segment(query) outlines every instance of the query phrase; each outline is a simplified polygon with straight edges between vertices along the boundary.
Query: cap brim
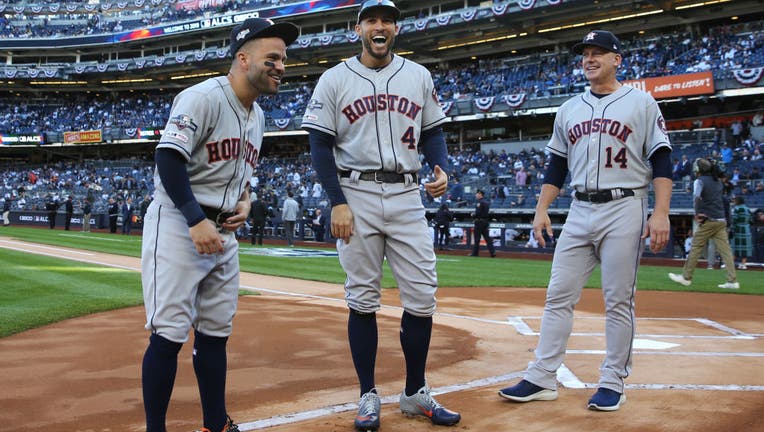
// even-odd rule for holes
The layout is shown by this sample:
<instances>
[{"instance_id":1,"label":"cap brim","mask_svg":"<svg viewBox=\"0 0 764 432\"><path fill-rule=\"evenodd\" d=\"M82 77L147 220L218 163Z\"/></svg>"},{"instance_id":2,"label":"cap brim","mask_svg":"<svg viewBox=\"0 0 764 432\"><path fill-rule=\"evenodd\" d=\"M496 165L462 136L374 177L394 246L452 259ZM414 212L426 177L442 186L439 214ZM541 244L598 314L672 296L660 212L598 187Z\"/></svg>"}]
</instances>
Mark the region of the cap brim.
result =
<instances>
[{"instance_id":1,"label":"cap brim","mask_svg":"<svg viewBox=\"0 0 764 432\"><path fill-rule=\"evenodd\" d=\"M580 55L584 52L583 51L586 46L596 46L604 49L610 52L617 53L615 54L620 54L619 52L612 49L611 47L594 43L585 43L581 42L576 44L572 47L572 51L576 54Z\"/></svg>"},{"instance_id":2,"label":"cap brim","mask_svg":"<svg viewBox=\"0 0 764 432\"><path fill-rule=\"evenodd\" d=\"M390 6L386 5L379 5L375 6L371 6L364 9L359 13L358 18L358 22L362 21L365 16L377 10L384 11L392 15L396 23L399 19L401 14L400 10L395 7Z\"/></svg>"},{"instance_id":3,"label":"cap brim","mask_svg":"<svg viewBox=\"0 0 764 432\"><path fill-rule=\"evenodd\" d=\"M277 23L258 32L248 37L247 40L251 40L256 38L277 37L283 39L287 46L292 44L299 37L299 28L294 24L286 22L280 22L282 23Z\"/></svg>"}]
</instances>

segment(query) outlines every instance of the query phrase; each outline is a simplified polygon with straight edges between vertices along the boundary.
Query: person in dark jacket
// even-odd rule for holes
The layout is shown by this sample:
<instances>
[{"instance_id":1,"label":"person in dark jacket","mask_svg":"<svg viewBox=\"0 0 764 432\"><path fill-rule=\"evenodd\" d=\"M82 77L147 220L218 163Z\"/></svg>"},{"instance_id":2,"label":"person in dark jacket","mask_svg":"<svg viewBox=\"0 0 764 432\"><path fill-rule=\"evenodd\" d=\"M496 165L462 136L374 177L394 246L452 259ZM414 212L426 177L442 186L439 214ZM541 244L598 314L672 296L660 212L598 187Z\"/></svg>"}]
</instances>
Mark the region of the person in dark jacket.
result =
<instances>
[{"instance_id":1,"label":"person in dark jacket","mask_svg":"<svg viewBox=\"0 0 764 432\"><path fill-rule=\"evenodd\" d=\"M259 197L255 196L255 200L251 204L250 216L252 219L251 244L254 245L256 244L263 245L263 238L266 221L268 214L268 210L264 202Z\"/></svg>"},{"instance_id":2,"label":"person in dark jacket","mask_svg":"<svg viewBox=\"0 0 764 432\"><path fill-rule=\"evenodd\" d=\"M55 227L57 211L59 207L59 203L50 196L45 205L50 229L54 229Z\"/></svg>"},{"instance_id":3,"label":"person in dark jacket","mask_svg":"<svg viewBox=\"0 0 764 432\"><path fill-rule=\"evenodd\" d=\"M435 216L436 234L436 243L439 250L449 250L449 240L450 224L454 219L453 213L449 209L447 203L442 203Z\"/></svg>"},{"instance_id":4,"label":"person in dark jacket","mask_svg":"<svg viewBox=\"0 0 764 432\"><path fill-rule=\"evenodd\" d=\"M119 204L114 198L110 198L109 201L108 213L109 217L109 225L111 233L117 233L117 223L120 211Z\"/></svg>"},{"instance_id":5,"label":"person in dark jacket","mask_svg":"<svg viewBox=\"0 0 764 432\"><path fill-rule=\"evenodd\" d=\"M478 190L475 195L477 203L475 211L471 215L475 218L474 222L473 245L472 253L468 256L478 256L481 236L484 238L491 257L495 257L496 255L493 243L489 233L489 222L490 204L484 197L484 193L482 190Z\"/></svg>"},{"instance_id":6,"label":"person in dark jacket","mask_svg":"<svg viewBox=\"0 0 764 432\"><path fill-rule=\"evenodd\" d=\"M65 222L65 230L70 230L71 218L72 220L74 208L73 204L72 197L73 196L69 195L65 203L65 213L66 217Z\"/></svg>"},{"instance_id":7,"label":"person in dark jacket","mask_svg":"<svg viewBox=\"0 0 764 432\"><path fill-rule=\"evenodd\" d=\"M82 223L82 232L90 232L90 221L92 209L92 206L89 200L84 200L82 203L83 218Z\"/></svg>"}]
</instances>

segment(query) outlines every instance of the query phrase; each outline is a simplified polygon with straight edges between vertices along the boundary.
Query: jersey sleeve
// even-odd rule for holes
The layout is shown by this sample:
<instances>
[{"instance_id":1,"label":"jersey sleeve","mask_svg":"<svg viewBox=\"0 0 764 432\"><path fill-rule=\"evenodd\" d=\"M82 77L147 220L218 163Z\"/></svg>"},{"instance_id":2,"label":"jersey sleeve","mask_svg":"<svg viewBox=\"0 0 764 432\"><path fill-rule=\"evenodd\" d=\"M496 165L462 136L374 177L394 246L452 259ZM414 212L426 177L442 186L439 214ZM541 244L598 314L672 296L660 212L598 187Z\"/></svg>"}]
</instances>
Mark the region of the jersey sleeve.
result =
<instances>
[{"instance_id":1,"label":"jersey sleeve","mask_svg":"<svg viewBox=\"0 0 764 432\"><path fill-rule=\"evenodd\" d=\"M330 69L321 76L315 88L302 119L302 123L301 127L304 129L308 128L327 133L333 136L337 136L336 111L335 101L337 100L336 95L336 88L333 70Z\"/></svg>"},{"instance_id":2,"label":"jersey sleeve","mask_svg":"<svg viewBox=\"0 0 764 432\"><path fill-rule=\"evenodd\" d=\"M424 103L422 115L422 123L421 130L424 131L428 130L447 122L448 119L443 112L439 100L430 72L426 69L422 67L424 85L423 89L424 93Z\"/></svg>"},{"instance_id":3,"label":"jersey sleeve","mask_svg":"<svg viewBox=\"0 0 764 432\"><path fill-rule=\"evenodd\" d=\"M665 147L671 150L671 147L665 121L659 108L657 103L650 95L646 95L649 101L646 105L646 127L647 127L644 152L649 159L657 149Z\"/></svg>"},{"instance_id":4,"label":"jersey sleeve","mask_svg":"<svg viewBox=\"0 0 764 432\"><path fill-rule=\"evenodd\" d=\"M187 161L191 159L193 149L196 144L204 141L208 130L212 130L210 102L208 96L191 89L182 92L177 95L173 103L168 121L157 148L171 148L179 152Z\"/></svg>"},{"instance_id":5,"label":"jersey sleeve","mask_svg":"<svg viewBox=\"0 0 764 432\"><path fill-rule=\"evenodd\" d=\"M545 148L551 153L566 159L568 158L568 150L567 135L566 135L563 123L564 116L562 112L566 106L564 104L558 111L555 117L552 134L549 142Z\"/></svg>"}]
</instances>

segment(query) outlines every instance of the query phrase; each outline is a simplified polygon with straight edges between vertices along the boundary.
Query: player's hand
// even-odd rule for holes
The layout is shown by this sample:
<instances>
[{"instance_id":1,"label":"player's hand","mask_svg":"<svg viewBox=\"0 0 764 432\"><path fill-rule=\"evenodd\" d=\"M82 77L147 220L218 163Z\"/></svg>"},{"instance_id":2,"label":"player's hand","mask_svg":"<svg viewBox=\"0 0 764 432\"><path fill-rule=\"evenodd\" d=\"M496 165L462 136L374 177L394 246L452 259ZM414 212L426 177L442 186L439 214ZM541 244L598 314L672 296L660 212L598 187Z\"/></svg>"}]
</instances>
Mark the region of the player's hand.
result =
<instances>
[{"instance_id":1,"label":"player's hand","mask_svg":"<svg viewBox=\"0 0 764 432\"><path fill-rule=\"evenodd\" d=\"M331 213L331 232L334 237L342 239L345 243L349 243L351 237L353 233L353 216L352 212L347 204L340 204L333 207Z\"/></svg>"},{"instance_id":2,"label":"player's hand","mask_svg":"<svg viewBox=\"0 0 764 432\"><path fill-rule=\"evenodd\" d=\"M214 254L222 252L224 240L216 228L213 222L208 219L204 219L189 229L190 235L198 253L203 255L208 254Z\"/></svg>"},{"instance_id":3,"label":"player's hand","mask_svg":"<svg viewBox=\"0 0 764 432\"><path fill-rule=\"evenodd\" d=\"M237 206L235 210L235 214L223 221L222 228L229 232L233 232L243 225L247 218L249 214L251 207L251 203L247 200L243 201L238 201Z\"/></svg>"},{"instance_id":4,"label":"player's hand","mask_svg":"<svg viewBox=\"0 0 764 432\"><path fill-rule=\"evenodd\" d=\"M538 243L541 248L546 247L545 239L542 232L546 232L550 238L553 236L553 232L550 219L546 211L542 211L536 210L533 221L533 225L534 237Z\"/></svg>"},{"instance_id":5,"label":"player's hand","mask_svg":"<svg viewBox=\"0 0 764 432\"><path fill-rule=\"evenodd\" d=\"M425 183L424 187L429 194L434 198L440 197L447 191L448 181L448 177L446 173L441 169L439 165L435 165L433 172L436 180L430 183Z\"/></svg>"},{"instance_id":6,"label":"player's hand","mask_svg":"<svg viewBox=\"0 0 764 432\"><path fill-rule=\"evenodd\" d=\"M668 215L658 215L654 214L649 218L647 226L641 238L643 240L650 236L650 249L654 254L664 249L668 241L669 235L670 224Z\"/></svg>"}]
</instances>

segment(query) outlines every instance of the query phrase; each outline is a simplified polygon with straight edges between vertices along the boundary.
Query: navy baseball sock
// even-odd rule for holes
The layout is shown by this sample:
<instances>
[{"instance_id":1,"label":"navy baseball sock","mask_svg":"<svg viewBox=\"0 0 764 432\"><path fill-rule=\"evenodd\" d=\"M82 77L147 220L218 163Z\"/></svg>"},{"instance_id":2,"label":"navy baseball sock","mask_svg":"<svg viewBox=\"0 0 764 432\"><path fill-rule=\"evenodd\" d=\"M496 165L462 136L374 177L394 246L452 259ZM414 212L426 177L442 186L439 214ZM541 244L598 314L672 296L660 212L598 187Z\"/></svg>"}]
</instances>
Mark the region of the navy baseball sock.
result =
<instances>
[{"instance_id":1,"label":"navy baseball sock","mask_svg":"<svg viewBox=\"0 0 764 432\"><path fill-rule=\"evenodd\" d=\"M225 401L225 395L227 364L226 345L228 337L216 337L205 335L195 330L194 335L194 345L193 364L198 384L202 406L204 426L212 431L221 431L225 425L227 420Z\"/></svg>"},{"instance_id":2,"label":"navy baseball sock","mask_svg":"<svg viewBox=\"0 0 764 432\"><path fill-rule=\"evenodd\" d=\"M375 313L363 314L356 312L351 308L348 323L348 337L353 361L359 381L361 391L361 395L365 394L375 387L374 375L375 371L375 365L378 341L378 331Z\"/></svg>"},{"instance_id":3,"label":"navy baseball sock","mask_svg":"<svg viewBox=\"0 0 764 432\"><path fill-rule=\"evenodd\" d=\"M425 369L430 342L432 329L432 317L418 317L404 311L401 321L400 336L400 341L406 364L406 385L405 392L407 396L411 396L425 385Z\"/></svg>"},{"instance_id":4,"label":"navy baseball sock","mask_svg":"<svg viewBox=\"0 0 764 432\"><path fill-rule=\"evenodd\" d=\"M165 425L166 415L173 387L177 369L177 359L178 353L182 347L182 343L176 343L156 334L150 335L150 341L144 356L142 366L142 382L144 406L146 416L147 432L166 432Z\"/></svg>"}]
</instances>

